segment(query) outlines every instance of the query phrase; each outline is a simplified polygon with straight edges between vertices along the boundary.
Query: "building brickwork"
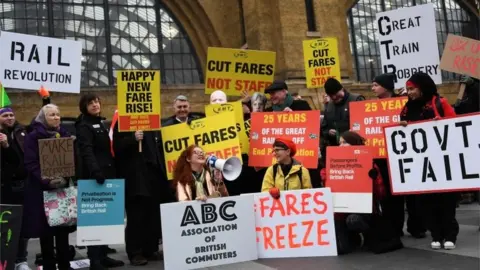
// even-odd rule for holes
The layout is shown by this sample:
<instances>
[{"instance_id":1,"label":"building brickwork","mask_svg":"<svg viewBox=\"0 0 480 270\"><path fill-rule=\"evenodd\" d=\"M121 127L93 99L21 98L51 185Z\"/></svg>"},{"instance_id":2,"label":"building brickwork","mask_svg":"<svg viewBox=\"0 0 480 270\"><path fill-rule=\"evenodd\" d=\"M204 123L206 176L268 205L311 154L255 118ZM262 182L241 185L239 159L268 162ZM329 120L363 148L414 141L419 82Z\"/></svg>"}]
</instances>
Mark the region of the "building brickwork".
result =
<instances>
[{"instance_id":1,"label":"building brickwork","mask_svg":"<svg viewBox=\"0 0 480 270\"><path fill-rule=\"evenodd\" d=\"M248 43L248 49L276 51L276 78L288 81L291 92L299 92L314 108L321 109L321 89L306 89L304 78L302 43L305 39L321 37L334 37L338 39L342 81L347 89L371 97L370 83L366 82L354 82L354 61L350 48L347 20L347 12L355 4L356 0L314 0L314 10L316 31L308 32L305 0L166 0L162 0L164 4L182 26L189 37L199 60L201 68L205 69L208 46L239 48ZM162 117L169 116L172 112L172 101L177 94L184 94L189 97L194 111L203 111L204 105L208 103L208 96L204 95L203 85L162 85ZM40 108L41 100L34 91L29 92L8 90L19 120L24 122L30 121ZM52 93L52 99L55 104L59 105L63 116L77 116L79 95ZM103 111L107 118L111 117L116 105L116 95L114 87L105 89L85 89L81 92L94 91L102 97ZM455 99L458 86L456 82L447 82L440 87L440 92L453 103Z\"/></svg>"}]
</instances>

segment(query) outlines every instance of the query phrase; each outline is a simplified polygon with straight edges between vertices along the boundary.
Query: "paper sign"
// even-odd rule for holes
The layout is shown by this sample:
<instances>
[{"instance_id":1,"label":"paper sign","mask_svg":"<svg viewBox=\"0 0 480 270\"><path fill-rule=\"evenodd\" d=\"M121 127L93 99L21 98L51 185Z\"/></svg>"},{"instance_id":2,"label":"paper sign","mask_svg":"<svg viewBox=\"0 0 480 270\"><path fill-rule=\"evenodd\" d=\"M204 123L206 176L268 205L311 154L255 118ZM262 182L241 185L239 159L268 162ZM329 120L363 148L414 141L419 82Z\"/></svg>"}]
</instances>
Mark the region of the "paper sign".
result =
<instances>
[{"instance_id":1,"label":"paper sign","mask_svg":"<svg viewBox=\"0 0 480 270\"><path fill-rule=\"evenodd\" d=\"M480 79L480 41L460 36L449 34L446 42L441 60L440 66L443 70L470 76L475 78Z\"/></svg>"},{"instance_id":2,"label":"paper sign","mask_svg":"<svg viewBox=\"0 0 480 270\"><path fill-rule=\"evenodd\" d=\"M73 138L56 138L54 139L43 139L39 140L39 154L41 173L42 178L46 178L65 177L75 176L74 144Z\"/></svg>"},{"instance_id":3,"label":"paper sign","mask_svg":"<svg viewBox=\"0 0 480 270\"><path fill-rule=\"evenodd\" d=\"M242 91L255 92L264 92L264 89L271 84L274 78L276 54L275 52L267 51L248 50L208 47L208 59L206 69L205 90L206 94L210 94L216 90L222 90L229 96L241 96Z\"/></svg>"},{"instance_id":4,"label":"paper sign","mask_svg":"<svg viewBox=\"0 0 480 270\"><path fill-rule=\"evenodd\" d=\"M375 158L386 158L385 139L383 132L383 127L391 125L400 121L400 113L409 98L406 97L401 97L397 98L392 98L372 100L368 100L349 103L350 109L350 126L351 130L356 132L366 139L365 145L373 147L377 150L373 154Z\"/></svg>"},{"instance_id":5,"label":"paper sign","mask_svg":"<svg viewBox=\"0 0 480 270\"><path fill-rule=\"evenodd\" d=\"M341 147L329 146L327 149L326 172L326 177L325 186L330 187L333 193L335 212L340 213L372 213L372 193L373 181L369 176L369 172L373 167L373 157L372 153L374 149L367 146L355 146Z\"/></svg>"},{"instance_id":6,"label":"paper sign","mask_svg":"<svg viewBox=\"0 0 480 270\"><path fill-rule=\"evenodd\" d=\"M160 71L148 70L125 70L121 71L117 71L117 99L119 123L119 132L130 132L139 130L146 131L160 130L161 109L160 106Z\"/></svg>"},{"instance_id":7,"label":"paper sign","mask_svg":"<svg viewBox=\"0 0 480 270\"><path fill-rule=\"evenodd\" d=\"M337 39L335 38L320 38L322 39L307 40L303 41L303 48L305 69L307 88L322 88L328 78L334 78L341 82L340 66L340 62L338 50Z\"/></svg>"}]
</instances>

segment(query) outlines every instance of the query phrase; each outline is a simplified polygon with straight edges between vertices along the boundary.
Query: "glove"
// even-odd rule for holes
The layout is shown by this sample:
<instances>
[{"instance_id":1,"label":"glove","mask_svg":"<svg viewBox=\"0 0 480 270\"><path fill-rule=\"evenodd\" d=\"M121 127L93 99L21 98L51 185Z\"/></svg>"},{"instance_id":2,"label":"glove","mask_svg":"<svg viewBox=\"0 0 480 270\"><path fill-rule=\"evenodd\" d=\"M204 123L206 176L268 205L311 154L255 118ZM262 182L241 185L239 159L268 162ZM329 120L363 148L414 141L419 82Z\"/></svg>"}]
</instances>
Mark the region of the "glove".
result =
<instances>
[{"instance_id":1,"label":"glove","mask_svg":"<svg viewBox=\"0 0 480 270\"><path fill-rule=\"evenodd\" d=\"M93 175L96 180L97 183L101 185L103 185L105 182L105 176L102 174L104 173L98 172Z\"/></svg>"},{"instance_id":2,"label":"glove","mask_svg":"<svg viewBox=\"0 0 480 270\"><path fill-rule=\"evenodd\" d=\"M274 187L270 188L269 192L271 196L275 199L279 199L280 197L280 190L278 188Z\"/></svg>"},{"instance_id":3,"label":"glove","mask_svg":"<svg viewBox=\"0 0 480 270\"><path fill-rule=\"evenodd\" d=\"M373 169L369 170L368 174L369 176L372 180L376 180L378 176L378 172L375 168L371 168Z\"/></svg>"},{"instance_id":4,"label":"glove","mask_svg":"<svg viewBox=\"0 0 480 270\"><path fill-rule=\"evenodd\" d=\"M473 83L473 79L469 76L465 75L462 75L460 78L460 83L466 84L467 85L471 85Z\"/></svg>"},{"instance_id":5,"label":"glove","mask_svg":"<svg viewBox=\"0 0 480 270\"><path fill-rule=\"evenodd\" d=\"M49 96L49 92L46 88L45 89L42 85L38 92L38 94L39 94L41 98L45 99L49 97L50 95Z\"/></svg>"}]
</instances>

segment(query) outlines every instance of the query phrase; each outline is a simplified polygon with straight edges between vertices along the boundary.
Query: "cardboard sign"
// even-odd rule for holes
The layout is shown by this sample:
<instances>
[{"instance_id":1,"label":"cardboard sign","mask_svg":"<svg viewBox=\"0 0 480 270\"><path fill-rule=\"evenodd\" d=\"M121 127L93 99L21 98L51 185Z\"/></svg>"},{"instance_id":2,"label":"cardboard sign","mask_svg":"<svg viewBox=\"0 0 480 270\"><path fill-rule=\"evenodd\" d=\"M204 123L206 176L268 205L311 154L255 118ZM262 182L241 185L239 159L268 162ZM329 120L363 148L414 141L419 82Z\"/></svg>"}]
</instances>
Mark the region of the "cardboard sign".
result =
<instances>
[{"instance_id":1,"label":"cardboard sign","mask_svg":"<svg viewBox=\"0 0 480 270\"><path fill-rule=\"evenodd\" d=\"M480 154L480 140L478 135L480 131L480 114L475 114L440 120L417 123L412 123L405 127L400 126L386 127L385 134L387 146L392 192L396 194L413 194L437 192L448 192L480 189L480 169L478 165L478 158Z\"/></svg>"},{"instance_id":2,"label":"cardboard sign","mask_svg":"<svg viewBox=\"0 0 480 270\"><path fill-rule=\"evenodd\" d=\"M442 84L437 36L436 24L433 3L419 5L382 12L376 13L376 17L375 26L377 26L377 35L380 49L382 73L392 73L396 75L395 88L402 88L411 75L418 72L424 72L431 76L436 84Z\"/></svg>"},{"instance_id":3,"label":"cardboard sign","mask_svg":"<svg viewBox=\"0 0 480 270\"><path fill-rule=\"evenodd\" d=\"M53 92L80 93L81 75L82 43L79 41L54 38L0 31L0 73L0 81L8 88L28 89L37 91L42 86Z\"/></svg>"},{"instance_id":4,"label":"cardboard sign","mask_svg":"<svg viewBox=\"0 0 480 270\"><path fill-rule=\"evenodd\" d=\"M470 76L475 78L480 79L480 41L460 36L449 34L445 45L441 60L440 66L443 70Z\"/></svg>"},{"instance_id":5,"label":"cardboard sign","mask_svg":"<svg viewBox=\"0 0 480 270\"><path fill-rule=\"evenodd\" d=\"M166 270L189 269L197 269L258 259L255 238L255 221L253 201L252 196L234 196L232 197L210 199L203 203L195 201L161 204L161 218L163 237L164 266Z\"/></svg>"},{"instance_id":6,"label":"cardboard sign","mask_svg":"<svg viewBox=\"0 0 480 270\"><path fill-rule=\"evenodd\" d=\"M303 41L303 48L306 79L307 88L322 88L328 78L334 78L341 82L340 66L340 62L338 50L337 39L335 38L320 38L322 39L308 40Z\"/></svg>"},{"instance_id":7,"label":"cardboard sign","mask_svg":"<svg viewBox=\"0 0 480 270\"><path fill-rule=\"evenodd\" d=\"M125 70L121 71L117 71L117 97L119 132L130 132L139 130L146 131L160 130L161 112L160 103L160 71L148 70Z\"/></svg>"},{"instance_id":8,"label":"cardboard sign","mask_svg":"<svg viewBox=\"0 0 480 270\"><path fill-rule=\"evenodd\" d=\"M361 101L349 103L350 110L350 126L351 130L356 132L366 139L365 145L376 148L376 151L373 152L374 158L386 158L385 139L383 132L383 127L391 125L400 121L400 117L399 114L408 100L407 96L406 97L393 98Z\"/></svg>"},{"instance_id":9,"label":"cardboard sign","mask_svg":"<svg viewBox=\"0 0 480 270\"><path fill-rule=\"evenodd\" d=\"M224 159L235 156L241 160L240 138L235 119L235 115L232 111L192 121L190 125L183 123L162 128L162 133L163 147L165 155L165 163L167 170L167 176L169 180L173 179L173 171L178 158L182 152L191 145L197 145L203 148L207 155L215 155L217 158Z\"/></svg>"},{"instance_id":10,"label":"cardboard sign","mask_svg":"<svg viewBox=\"0 0 480 270\"><path fill-rule=\"evenodd\" d=\"M372 213L372 193L373 181L368 175L369 171L373 168L373 149L367 146L355 146L341 147L329 146L327 149L326 172L326 177L325 186L330 188L333 193L334 211L338 213Z\"/></svg>"},{"instance_id":11,"label":"cardboard sign","mask_svg":"<svg viewBox=\"0 0 480 270\"><path fill-rule=\"evenodd\" d=\"M248 135L246 131L246 127L244 119L242 103L239 101L235 102L220 104L210 104L205 106L205 110L206 116L212 116L223 113L228 112L233 112L235 115L236 127L240 137L240 141L242 153L248 154L249 150L249 139Z\"/></svg>"},{"instance_id":12,"label":"cardboard sign","mask_svg":"<svg viewBox=\"0 0 480 270\"><path fill-rule=\"evenodd\" d=\"M336 239L333 214L333 207L332 194L329 188L288 191L282 191L281 195L279 199L273 199L269 193L258 193L251 195L245 195L240 197L245 197L254 196L255 202L255 217L256 225L258 258L265 258L308 257L331 256L336 256L337 252Z\"/></svg>"},{"instance_id":13,"label":"cardboard sign","mask_svg":"<svg viewBox=\"0 0 480 270\"><path fill-rule=\"evenodd\" d=\"M78 212L77 237L77 245L82 246L125 244L125 179L107 179L103 185L98 185L95 180L78 180L78 193L77 206Z\"/></svg>"},{"instance_id":14,"label":"cardboard sign","mask_svg":"<svg viewBox=\"0 0 480 270\"><path fill-rule=\"evenodd\" d=\"M210 94L218 89L222 90L229 96L241 96L242 91L255 92L264 92L264 89L271 84L274 78L276 54L275 52L267 51L248 50L208 47L208 59L206 68L205 93Z\"/></svg>"},{"instance_id":15,"label":"cardboard sign","mask_svg":"<svg viewBox=\"0 0 480 270\"><path fill-rule=\"evenodd\" d=\"M295 111L293 112L284 112L252 113L251 116L250 148L249 159L249 166L256 167L268 167L276 163L276 159L272 154L273 144L276 138L286 138L290 139L296 144L297 150L296 155L293 157L300 162L305 168L317 168L318 164L320 121L320 111Z\"/></svg>"},{"instance_id":16,"label":"cardboard sign","mask_svg":"<svg viewBox=\"0 0 480 270\"><path fill-rule=\"evenodd\" d=\"M0 269L5 270L11 270L15 269L15 263L17 258L18 246L20 238L20 233L22 225L22 213L23 207L19 205L0 205Z\"/></svg>"},{"instance_id":17,"label":"cardboard sign","mask_svg":"<svg viewBox=\"0 0 480 270\"><path fill-rule=\"evenodd\" d=\"M65 177L75 176L74 144L73 138L57 138L53 139L42 139L38 141L39 147L39 154L41 173L42 178L46 178Z\"/></svg>"}]
</instances>

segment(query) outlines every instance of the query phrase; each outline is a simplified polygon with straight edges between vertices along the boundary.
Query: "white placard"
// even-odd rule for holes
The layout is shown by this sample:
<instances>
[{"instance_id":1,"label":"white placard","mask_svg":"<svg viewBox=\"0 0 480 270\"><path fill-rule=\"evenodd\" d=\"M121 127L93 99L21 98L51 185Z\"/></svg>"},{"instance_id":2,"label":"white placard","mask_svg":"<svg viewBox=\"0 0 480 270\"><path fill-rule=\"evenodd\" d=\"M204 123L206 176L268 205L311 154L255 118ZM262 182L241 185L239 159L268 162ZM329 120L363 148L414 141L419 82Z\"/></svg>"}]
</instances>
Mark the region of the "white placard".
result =
<instances>
[{"instance_id":1,"label":"white placard","mask_svg":"<svg viewBox=\"0 0 480 270\"><path fill-rule=\"evenodd\" d=\"M233 196L231 197L210 199L205 203L196 201L162 204L161 208L164 261L166 270L194 269L253 260L258 259L255 238L255 220L252 196Z\"/></svg>"},{"instance_id":2,"label":"white placard","mask_svg":"<svg viewBox=\"0 0 480 270\"><path fill-rule=\"evenodd\" d=\"M402 8L384 12L376 13L376 17L377 35L380 49L382 73L395 73L397 80L395 84L395 88L400 88L405 86L406 81L410 78L413 73L420 72L424 72L430 75L437 85L442 83L435 17L433 3Z\"/></svg>"},{"instance_id":3,"label":"white placard","mask_svg":"<svg viewBox=\"0 0 480 270\"><path fill-rule=\"evenodd\" d=\"M298 190L290 191L282 191L279 200L273 199L269 193L256 193L252 195L255 199L255 214L257 237L258 258L302 257L337 256L337 251L333 211L333 203L332 194L330 188L321 188L319 189Z\"/></svg>"},{"instance_id":4,"label":"white placard","mask_svg":"<svg viewBox=\"0 0 480 270\"><path fill-rule=\"evenodd\" d=\"M5 87L10 88L37 90L42 86L53 92L80 93L81 71L82 43L78 41L61 39L30 35L2 31L0 34L0 81Z\"/></svg>"},{"instance_id":5,"label":"white placard","mask_svg":"<svg viewBox=\"0 0 480 270\"><path fill-rule=\"evenodd\" d=\"M480 115L472 115L440 120L436 120L409 125L405 127L399 126L385 128L386 142L392 190L394 194L409 194L456 191L480 188L480 168L478 161L480 154Z\"/></svg>"}]
</instances>

